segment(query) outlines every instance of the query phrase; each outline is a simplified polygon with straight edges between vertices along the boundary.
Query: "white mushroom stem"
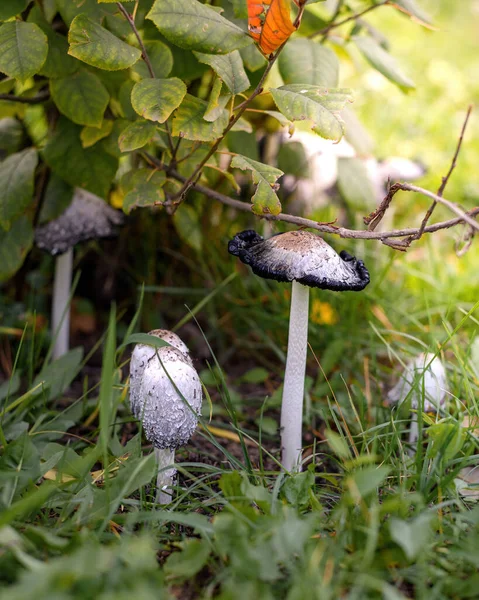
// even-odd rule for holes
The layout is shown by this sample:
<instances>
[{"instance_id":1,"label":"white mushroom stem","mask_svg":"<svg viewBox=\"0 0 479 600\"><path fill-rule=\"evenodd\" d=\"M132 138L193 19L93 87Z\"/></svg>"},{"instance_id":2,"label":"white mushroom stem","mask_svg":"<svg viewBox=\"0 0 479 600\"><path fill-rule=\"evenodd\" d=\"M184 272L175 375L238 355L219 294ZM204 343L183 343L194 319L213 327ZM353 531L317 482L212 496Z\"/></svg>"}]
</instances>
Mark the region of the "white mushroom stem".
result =
<instances>
[{"instance_id":1,"label":"white mushroom stem","mask_svg":"<svg viewBox=\"0 0 479 600\"><path fill-rule=\"evenodd\" d=\"M158 466L157 487L157 491L156 502L159 504L169 504L172 499L172 491L171 489L174 483L174 479L176 474L176 469L174 468L167 469L166 467L174 464L175 456L175 449L161 449L155 448L155 454Z\"/></svg>"},{"instance_id":2,"label":"white mushroom stem","mask_svg":"<svg viewBox=\"0 0 479 600\"><path fill-rule=\"evenodd\" d=\"M71 286L73 262L73 249L70 249L56 258L55 263L55 269L52 308L52 334L55 338L52 356L54 360L67 353L69 349L69 338L70 318L69 303L71 290Z\"/></svg>"},{"instance_id":3,"label":"white mushroom stem","mask_svg":"<svg viewBox=\"0 0 479 600\"><path fill-rule=\"evenodd\" d=\"M282 463L284 470L301 472L302 432L302 425L304 390L307 348L309 301L309 288L293 280L289 327L287 356L281 415L281 431Z\"/></svg>"}]
</instances>

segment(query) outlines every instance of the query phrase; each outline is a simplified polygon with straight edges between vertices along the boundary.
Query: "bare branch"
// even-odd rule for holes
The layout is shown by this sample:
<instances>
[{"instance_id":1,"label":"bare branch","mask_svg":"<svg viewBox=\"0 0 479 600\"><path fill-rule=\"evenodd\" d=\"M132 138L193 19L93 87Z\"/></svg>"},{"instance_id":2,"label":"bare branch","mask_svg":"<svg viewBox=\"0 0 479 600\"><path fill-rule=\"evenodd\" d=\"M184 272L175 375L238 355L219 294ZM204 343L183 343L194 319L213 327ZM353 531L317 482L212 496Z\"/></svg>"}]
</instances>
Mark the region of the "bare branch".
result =
<instances>
[{"instance_id":1,"label":"bare branch","mask_svg":"<svg viewBox=\"0 0 479 600\"><path fill-rule=\"evenodd\" d=\"M6 94L0 94L0 100L20 103L27 104L39 104L46 101L50 98L50 94L48 91L44 91L35 96L31 97L18 96L14 95Z\"/></svg>"},{"instance_id":2,"label":"bare branch","mask_svg":"<svg viewBox=\"0 0 479 600\"><path fill-rule=\"evenodd\" d=\"M456 165L458 156L460 151L467 126L472 110L472 104L468 108L456 148L451 165L448 172L445 177L442 178L442 181L437 193L437 196L442 197L443 193L451 175ZM436 206L437 202L438 201L434 200L425 215L421 224L420 230L417 235L416 239L420 238Z\"/></svg>"},{"instance_id":3,"label":"bare branch","mask_svg":"<svg viewBox=\"0 0 479 600\"><path fill-rule=\"evenodd\" d=\"M122 4L121 2L117 2L117 5L120 11L127 20L140 46L142 53L142 57L147 66L149 73L151 78L155 78L154 70L151 62L142 39L137 28L135 24L134 17L131 16Z\"/></svg>"},{"instance_id":4,"label":"bare branch","mask_svg":"<svg viewBox=\"0 0 479 600\"><path fill-rule=\"evenodd\" d=\"M332 22L326 27L314 33L309 36L311 38L318 36L326 37L331 30L352 21L356 20L375 9L385 5L389 4L390 0L384 0L372 6L371 6L364 10L340 21L334 22L334 16Z\"/></svg>"},{"instance_id":5,"label":"bare branch","mask_svg":"<svg viewBox=\"0 0 479 600\"><path fill-rule=\"evenodd\" d=\"M385 243L391 238L407 238L418 233L419 228L411 228L380 232L365 230L354 230L336 226L329 223L323 223L297 216L282 213L278 215L266 215L262 217L268 220L286 222L301 227L313 229L321 232L339 236L343 238L360 239L374 239ZM192 188L205 195L226 205L241 211L252 212L252 204L237 200L197 183L193 183ZM465 213L461 212L460 217L425 227L424 233L432 233L455 226L462 222L471 220L479 230L479 225L471 218L479 214L479 206ZM187 179L174 170L168 169L167 172L169 176L184 183ZM387 244L399 250L406 250L408 243L396 241ZM408 191L416 191L428 195L432 193L420 188ZM458 210L456 206L446 201ZM400 186L407 184L396 184Z\"/></svg>"}]
</instances>

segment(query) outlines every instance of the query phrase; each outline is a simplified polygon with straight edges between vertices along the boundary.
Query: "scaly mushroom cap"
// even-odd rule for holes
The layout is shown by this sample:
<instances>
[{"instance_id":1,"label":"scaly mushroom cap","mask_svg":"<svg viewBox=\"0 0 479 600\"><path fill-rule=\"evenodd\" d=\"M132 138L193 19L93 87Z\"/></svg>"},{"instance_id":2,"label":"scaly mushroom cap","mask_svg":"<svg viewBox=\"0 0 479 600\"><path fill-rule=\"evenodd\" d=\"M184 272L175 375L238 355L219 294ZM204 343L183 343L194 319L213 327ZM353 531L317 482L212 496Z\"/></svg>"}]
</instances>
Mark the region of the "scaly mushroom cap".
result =
<instances>
[{"instance_id":1,"label":"scaly mushroom cap","mask_svg":"<svg viewBox=\"0 0 479 600\"><path fill-rule=\"evenodd\" d=\"M440 407L444 406L446 395L448 388L445 368L440 359L432 353L420 354L420 355L408 362L398 382L389 392L387 397L389 404L401 403L405 400L409 393L411 393L411 404L412 408L417 409L421 403L420 401L424 392L424 403L423 410L426 412L437 412Z\"/></svg>"},{"instance_id":2,"label":"scaly mushroom cap","mask_svg":"<svg viewBox=\"0 0 479 600\"><path fill-rule=\"evenodd\" d=\"M117 227L123 223L124 217L122 213L112 208L101 198L85 190L77 188L72 201L68 208L56 219L37 228L35 234L35 241L37 246L55 256L66 252L78 243L84 241L109 237L116 235Z\"/></svg>"},{"instance_id":3,"label":"scaly mushroom cap","mask_svg":"<svg viewBox=\"0 0 479 600\"><path fill-rule=\"evenodd\" d=\"M296 281L306 286L337 291L361 291L370 281L369 273L363 262L343 251L339 254L318 235L305 231L294 231L276 235L266 240L252 230L247 230L238 234L229 242L228 251L232 254L239 257L241 261L250 266L255 274L264 278L284 282Z\"/></svg>"},{"instance_id":4,"label":"scaly mushroom cap","mask_svg":"<svg viewBox=\"0 0 479 600\"><path fill-rule=\"evenodd\" d=\"M159 356L155 354L147 363L143 371L137 397L131 397L131 406L135 417L141 420L146 437L158 449L177 448L187 443L197 426L198 417L201 413L202 395L202 388L197 372L191 364L191 360L176 348L170 347L164 347L157 350Z\"/></svg>"},{"instance_id":5,"label":"scaly mushroom cap","mask_svg":"<svg viewBox=\"0 0 479 600\"><path fill-rule=\"evenodd\" d=\"M141 412L142 401L140 403L140 388L144 371L150 360L156 356L156 348L148 345L141 344L137 344L133 350L130 362L130 403L133 414L138 417ZM162 339L182 353L184 356L184 360L190 367L194 367L192 361L189 355L189 349L177 335L169 330L157 329L149 332L148 334Z\"/></svg>"}]
</instances>

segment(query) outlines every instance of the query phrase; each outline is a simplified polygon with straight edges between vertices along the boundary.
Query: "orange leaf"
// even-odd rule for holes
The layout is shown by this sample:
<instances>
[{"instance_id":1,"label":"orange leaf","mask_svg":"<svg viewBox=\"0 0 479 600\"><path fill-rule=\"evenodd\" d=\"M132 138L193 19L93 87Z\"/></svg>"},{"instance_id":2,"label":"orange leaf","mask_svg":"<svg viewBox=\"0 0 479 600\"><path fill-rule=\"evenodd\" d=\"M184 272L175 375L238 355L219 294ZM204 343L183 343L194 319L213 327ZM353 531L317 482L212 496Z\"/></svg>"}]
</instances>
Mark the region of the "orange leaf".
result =
<instances>
[{"instance_id":1,"label":"orange leaf","mask_svg":"<svg viewBox=\"0 0 479 600\"><path fill-rule=\"evenodd\" d=\"M279 48L290 36L296 29L291 20L290 13L290 0L247 0L248 4L248 28L250 33L253 38L259 45L264 54L269 55Z\"/></svg>"}]
</instances>

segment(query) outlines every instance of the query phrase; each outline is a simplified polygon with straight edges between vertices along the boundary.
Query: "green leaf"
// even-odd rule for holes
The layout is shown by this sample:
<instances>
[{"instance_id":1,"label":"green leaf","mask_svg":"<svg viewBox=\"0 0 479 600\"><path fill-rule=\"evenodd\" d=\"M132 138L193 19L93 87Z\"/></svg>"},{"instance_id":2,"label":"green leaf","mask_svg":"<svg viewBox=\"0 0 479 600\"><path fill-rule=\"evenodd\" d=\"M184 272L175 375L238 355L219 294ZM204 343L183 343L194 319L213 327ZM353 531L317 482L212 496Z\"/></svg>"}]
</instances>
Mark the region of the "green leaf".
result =
<instances>
[{"instance_id":1,"label":"green leaf","mask_svg":"<svg viewBox=\"0 0 479 600\"><path fill-rule=\"evenodd\" d=\"M209 122L215 121L222 115L228 101L231 97L231 95L221 95L223 83L221 79L215 78L206 110L203 118Z\"/></svg>"},{"instance_id":2,"label":"green leaf","mask_svg":"<svg viewBox=\"0 0 479 600\"><path fill-rule=\"evenodd\" d=\"M385 465L381 466L372 465L358 470L346 479L345 483L349 488L352 494L357 501L359 501L371 493L376 491L378 487L382 484L388 475L391 469Z\"/></svg>"},{"instance_id":3,"label":"green leaf","mask_svg":"<svg viewBox=\"0 0 479 600\"><path fill-rule=\"evenodd\" d=\"M32 0L2 0L0 7L0 21L5 21L23 12L30 2Z\"/></svg>"},{"instance_id":4,"label":"green leaf","mask_svg":"<svg viewBox=\"0 0 479 600\"><path fill-rule=\"evenodd\" d=\"M121 152L129 152L141 148L150 141L155 134L156 130L156 125L150 121L138 120L129 125L120 135L118 141Z\"/></svg>"},{"instance_id":5,"label":"green leaf","mask_svg":"<svg viewBox=\"0 0 479 600\"><path fill-rule=\"evenodd\" d=\"M194 53L200 62L209 65L224 82L233 95L241 93L250 88L250 82L244 69L242 57L238 51L234 51L225 55L219 55L205 54L198 52Z\"/></svg>"},{"instance_id":6,"label":"green leaf","mask_svg":"<svg viewBox=\"0 0 479 600\"><path fill-rule=\"evenodd\" d=\"M286 478L281 489L282 494L291 505L300 508L306 508L310 502L310 489L314 486L315 480L314 472L308 470L304 472L295 474Z\"/></svg>"},{"instance_id":7,"label":"green leaf","mask_svg":"<svg viewBox=\"0 0 479 600\"><path fill-rule=\"evenodd\" d=\"M125 195L123 201L123 210L127 215L134 209L140 207L149 207L159 205L165 200L165 195L163 187L166 180L166 176L164 172L150 169L135 169L126 173L121 180L121 186L122 190Z\"/></svg>"},{"instance_id":8,"label":"green leaf","mask_svg":"<svg viewBox=\"0 0 479 600\"><path fill-rule=\"evenodd\" d=\"M71 202L73 198L73 188L53 173L50 176L45 192L39 218L39 223L41 224L57 218L64 212Z\"/></svg>"},{"instance_id":9,"label":"green leaf","mask_svg":"<svg viewBox=\"0 0 479 600\"><path fill-rule=\"evenodd\" d=\"M402 549L409 560L414 560L427 544L432 532L431 524L432 516L426 513L421 515L410 521L406 521L393 517L390 521L389 526L391 537Z\"/></svg>"},{"instance_id":10,"label":"green leaf","mask_svg":"<svg viewBox=\"0 0 479 600\"><path fill-rule=\"evenodd\" d=\"M86 14L91 19L100 22L105 16L117 13L117 6L106 6L98 4L97 0L55 0L57 9L61 16L63 21L69 26L75 17L81 14Z\"/></svg>"},{"instance_id":11,"label":"green leaf","mask_svg":"<svg viewBox=\"0 0 479 600\"><path fill-rule=\"evenodd\" d=\"M80 14L72 21L69 32L68 39L70 45L69 54L90 65L102 69L112 71L124 69L132 66L141 56L141 51L124 42L84 14Z\"/></svg>"},{"instance_id":12,"label":"green leaf","mask_svg":"<svg viewBox=\"0 0 479 600\"><path fill-rule=\"evenodd\" d=\"M7 233L0 229L0 281L8 280L21 266L33 243L33 229L31 224L26 216L23 216L13 222L11 227Z\"/></svg>"},{"instance_id":13,"label":"green leaf","mask_svg":"<svg viewBox=\"0 0 479 600\"><path fill-rule=\"evenodd\" d=\"M376 194L374 188L363 160L355 157L340 157L338 160L338 184L339 190L348 207L354 210L361 211L371 211L376 205Z\"/></svg>"},{"instance_id":14,"label":"green leaf","mask_svg":"<svg viewBox=\"0 0 479 600\"><path fill-rule=\"evenodd\" d=\"M104 113L108 105L109 99L109 95L107 90L99 78L94 74L88 71L82 69L75 73L67 77L50 81L50 89L52 97L60 112L66 116L75 123L94 127L100 127L102 123Z\"/></svg>"},{"instance_id":15,"label":"green leaf","mask_svg":"<svg viewBox=\"0 0 479 600\"><path fill-rule=\"evenodd\" d=\"M203 118L207 110L208 104L202 100L187 93L180 107L176 112L173 119L173 135L183 137L189 140L198 141L213 141L219 138L222 134L228 123L228 115L227 111L223 111L222 115L215 121L210 123Z\"/></svg>"},{"instance_id":16,"label":"green leaf","mask_svg":"<svg viewBox=\"0 0 479 600\"><path fill-rule=\"evenodd\" d=\"M270 166L256 161L241 155L236 155L231 162L231 167L252 171L253 183L257 185L256 191L252 199L253 204L252 210L255 214L260 215L270 214L275 215L281 213L281 205L276 193L278 188L277 179L283 175L282 171Z\"/></svg>"},{"instance_id":17,"label":"green leaf","mask_svg":"<svg viewBox=\"0 0 479 600\"><path fill-rule=\"evenodd\" d=\"M406 12L410 14L414 18L412 19L418 21L422 24L431 25L432 21L431 17L421 8L418 5L415 0L395 0L394 4L398 7L402 8Z\"/></svg>"},{"instance_id":18,"label":"green leaf","mask_svg":"<svg viewBox=\"0 0 479 600\"><path fill-rule=\"evenodd\" d=\"M352 39L370 65L378 71L404 91L415 89L415 83L403 73L395 58L390 55L375 39L369 36L352 36Z\"/></svg>"},{"instance_id":19,"label":"green leaf","mask_svg":"<svg viewBox=\"0 0 479 600\"><path fill-rule=\"evenodd\" d=\"M308 120L312 121L312 129L321 136L325 138L339 141L343 134L343 128L339 113L345 106L347 102L353 102L350 89L330 89L304 84L292 84L275 89L271 89L272 96L279 109L288 119L295 121Z\"/></svg>"},{"instance_id":20,"label":"green leaf","mask_svg":"<svg viewBox=\"0 0 479 600\"><path fill-rule=\"evenodd\" d=\"M61 118L58 123L54 134L49 140L43 151L43 155L46 162L57 175L73 186L77 186L85 188L101 197L106 198L117 169L118 163L117 159L104 151L103 142L97 143L93 147L84 149L81 144L80 135L81 128L65 118Z\"/></svg>"},{"instance_id":21,"label":"green leaf","mask_svg":"<svg viewBox=\"0 0 479 600\"><path fill-rule=\"evenodd\" d=\"M277 159L279 168L286 174L291 175L298 179L306 179L311 177L308 159L306 154L304 145L299 142L288 142L281 145L279 150Z\"/></svg>"},{"instance_id":22,"label":"green leaf","mask_svg":"<svg viewBox=\"0 0 479 600\"><path fill-rule=\"evenodd\" d=\"M174 214L173 219L174 224L180 238L188 245L196 251L201 252L203 244L203 237L201 225L198 214L191 205L183 203Z\"/></svg>"},{"instance_id":23,"label":"green leaf","mask_svg":"<svg viewBox=\"0 0 479 600\"><path fill-rule=\"evenodd\" d=\"M83 348L79 347L66 353L56 360L44 366L33 382L33 388L43 381L43 384L38 393L42 393L47 390L47 398L50 400L57 398L67 389L80 370L83 357Z\"/></svg>"},{"instance_id":24,"label":"green leaf","mask_svg":"<svg viewBox=\"0 0 479 600\"><path fill-rule=\"evenodd\" d=\"M206 541L198 539L191 539L184 542L182 551L170 554L164 566L165 573L171 577L185 579L195 576L205 565L211 552L211 547Z\"/></svg>"},{"instance_id":25,"label":"green leaf","mask_svg":"<svg viewBox=\"0 0 479 600\"><path fill-rule=\"evenodd\" d=\"M153 40L149 41L145 41L144 44L156 78L165 78L169 76L173 67L173 55L169 47L159 40ZM142 79L146 79L151 77L146 63L142 60L140 60L132 67L132 71Z\"/></svg>"},{"instance_id":26,"label":"green leaf","mask_svg":"<svg viewBox=\"0 0 479 600\"><path fill-rule=\"evenodd\" d=\"M136 84L132 89L131 98L132 105L135 111L141 116L152 121L156 121L160 123L164 123L175 109L181 104L186 93L186 86L180 79L174 78L166 79L145 79Z\"/></svg>"},{"instance_id":27,"label":"green leaf","mask_svg":"<svg viewBox=\"0 0 479 600\"><path fill-rule=\"evenodd\" d=\"M0 28L0 71L23 82L24 82L40 70L46 59L48 51L47 37L37 25L20 21L4 23Z\"/></svg>"},{"instance_id":28,"label":"green leaf","mask_svg":"<svg viewBox=\"0 0 479 600\"><path fill-rule=\"evenodd\" d=\"M248 70L252 72L256 72L257 71L265 66L267 61L263 55L258 49L256 45L252 45L241 49L240 52L244 63Z\"/></svg>"},{"instance_id":29,"label":"green leaf","mask_svg":"<svg viewBox=\"0 0 479 600\"><path fill-rule=\"evenodd\" d=\"M155 348L161 348L166 346L170 346L170 344L164 340L156 336L148 334L138 333L129 336L123 345L134 344L141 344L151 346Z\"/></svg>"},{"instance_id":30,"label":"green leaf","mask_svg":"<svg viewBox=\"0 0 479 600\"><path fill-rule=\"evenodd\" d=\"M21 147L24 137L24 130L21 123L16 119L11 117L0 119L0 150L9 153L16 152Z\"/></svg>"},{"instance_id":31,"label":"green leaf","mask_svg":"<svg viewBox=\"0 0 479 600\"><path fill-rule=\"evenodd\" d=\"M88 148L92 146L102 139L108 137L112 131L114 123L114 120L105 119L100 127L85 126L82 130L80 136L81 141L84 148Z\"/></svg>"},{"instance_id":32,"label":"green leaf","mask_svg":"<svg viewBox=\"0 0 479 600\"><path fill-rule=\"evenodd\" d=\"M156 0L147 17L153 21L163 35L171 42L181 48L195 50L202 52L216 54L225 54L252 44L253 40L247 33L231 22L224 18L217 12L210 7L202 4L196 0Z\"/></svg>"},{"instance_id":33,"label":"green leaf","mask_svg":"<svg viewBox=\"0 0 479 600\"><path fill-rule=\"evenodd\" d=\"M337 87L339 78L339 62L335 53L328 48L318 43L306 38L296 38L288 42L280 55L278 60L280 73L285 84L295 84L293 83L330 87Z\"/></svg>"},{"instance_id":34,"label":"green leaf","mask_svg":"<svg viewBox=\"0 0 479 600\"><path fill-rule=\"evenodd\" d=\"M0 163L0 225L5 229L9 228L12 220L24 213L32 200L34 188L34 175L38 160L38 155L36 150L31 148L21 152L13 154Z\"/></svg>"}]
</instances>

